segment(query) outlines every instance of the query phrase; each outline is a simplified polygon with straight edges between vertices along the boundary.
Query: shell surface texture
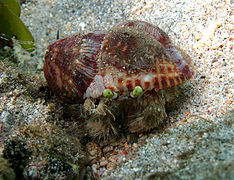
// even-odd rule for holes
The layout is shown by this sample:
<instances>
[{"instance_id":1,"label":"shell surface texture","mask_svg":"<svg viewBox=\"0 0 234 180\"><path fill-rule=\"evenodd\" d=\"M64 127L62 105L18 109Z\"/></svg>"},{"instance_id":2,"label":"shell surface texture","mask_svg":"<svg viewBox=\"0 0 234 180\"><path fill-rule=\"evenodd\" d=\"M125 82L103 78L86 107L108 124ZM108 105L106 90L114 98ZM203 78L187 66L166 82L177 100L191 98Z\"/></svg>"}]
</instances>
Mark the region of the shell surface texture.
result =
<instances>
[{"instance_id":1,"label":"shell surface texture","mask_svg":"<svg viewBox=\"0 0 234 180\"><path fill-rule=\"evenodd\" d=\"M132 132L143 132L158 126L166 117L166 105L174 102L179 94L177 87L193 77L194 71L190 57L182 50L173 44L166 33L156 26L143 21L128 20L115 25L108 31L104 30L100 30L82 35L77 35L57 41L49 46L45 56L44 73L46 79L51 90L65 101L72 103L83 103L83 109L86 120L86 127L91 136L100 137L116 134L120 131L119 127L125 127Z\"/></svg>"}]
</instances>

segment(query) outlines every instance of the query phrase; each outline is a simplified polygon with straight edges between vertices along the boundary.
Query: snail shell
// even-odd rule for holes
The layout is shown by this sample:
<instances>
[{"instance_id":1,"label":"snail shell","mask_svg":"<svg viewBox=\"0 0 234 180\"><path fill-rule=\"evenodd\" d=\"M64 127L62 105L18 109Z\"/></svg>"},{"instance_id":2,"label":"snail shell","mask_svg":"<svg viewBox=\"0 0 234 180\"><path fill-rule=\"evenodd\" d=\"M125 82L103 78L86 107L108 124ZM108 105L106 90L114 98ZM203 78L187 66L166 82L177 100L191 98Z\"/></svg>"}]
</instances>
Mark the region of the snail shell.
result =
<instances>
[{"instance_id":1,"label":"snail shell","mask_svg":"<svg viewBox=\"0 0 234 180\"><path fill-rule=\"evenodd\" d=\"M173 45L167 34L157 27L142 21L125 21L116 25L108 31L103 30L97 31L83 35L78 35L60 40L49 46L45 57L44 74L50 88L65 100L71 102L75 102L89 97L96 98L101 97L104 90L109 89L118 94L127 94L133 90L136 86L140 86L145 90L156 90L167 88L181 84L192 77L194 73L190 57L177 47Z\"/></svg>"}]
</instances>

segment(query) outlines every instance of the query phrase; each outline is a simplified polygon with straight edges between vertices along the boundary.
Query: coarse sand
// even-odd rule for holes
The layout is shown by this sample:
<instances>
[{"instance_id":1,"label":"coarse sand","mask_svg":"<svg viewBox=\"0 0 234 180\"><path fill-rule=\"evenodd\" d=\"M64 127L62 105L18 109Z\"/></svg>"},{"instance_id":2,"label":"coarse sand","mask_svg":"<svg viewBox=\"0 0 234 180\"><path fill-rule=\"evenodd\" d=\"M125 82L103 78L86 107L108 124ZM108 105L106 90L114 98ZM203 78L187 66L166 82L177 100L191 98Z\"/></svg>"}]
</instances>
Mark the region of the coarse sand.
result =
<instances>
[{"instance_id":1,"label":"coarse sand","mask_svg":"<svg viewBox=\"0 0 234 180\"><path fill-rule=\"evenodd\" d=\"M167 0L138 0L134 1L124 0L90 0L86 1L76 0L71 1L63 0L30 0L22 4L21 19L30 30L35 39L36 49L31 56L17 45L13 48L18 58L19 64L28 71L42 72L44 55L48 45L56 41L56 37L63 38L76 34L102 28L108 29L118 22L128 19L144 20L158 26L168 33L173 42L187 52L193 60L196 75L193 80L184 86L185 91L183 95L187 97L185 101L178 105L177 109L169 114L167 121L172 124L163 131L156 131L146 135L139 135L138 141L134 143L127 143L127 137L118 144L112 144L105 147L102 151L112 154L102 158L88 167L92 170L96 177L120 178L133 179L144 177L149 178L164 177L185 179L189 177L200 179L214 176L212 169L218 169L222 167L233 167L233 126L223 126L222 121L225 114L233 109L234 87L234 60L233 39L234 19L231 1L219 0ZM228 140L226 146L218 141L214 139L219 137ZM179 172L174 176L167 176L162 173L171 174L175 169ZM196 171L198 175L190 174L190 170ZM219 149L220 155L216 156L218 152L213 149ZM214 163L214 166L209 167L208 163ZM206 159L207 163L202 163L202 159ZM179 171L182 165L185 171ZM233 123L232 116L228 120ZM205 175L200 172L208 171ZM112 152L117 152L118 156L114 158L116 154ZM189 161L185 163L184 157Z\"/></svg>"}]
</instances>

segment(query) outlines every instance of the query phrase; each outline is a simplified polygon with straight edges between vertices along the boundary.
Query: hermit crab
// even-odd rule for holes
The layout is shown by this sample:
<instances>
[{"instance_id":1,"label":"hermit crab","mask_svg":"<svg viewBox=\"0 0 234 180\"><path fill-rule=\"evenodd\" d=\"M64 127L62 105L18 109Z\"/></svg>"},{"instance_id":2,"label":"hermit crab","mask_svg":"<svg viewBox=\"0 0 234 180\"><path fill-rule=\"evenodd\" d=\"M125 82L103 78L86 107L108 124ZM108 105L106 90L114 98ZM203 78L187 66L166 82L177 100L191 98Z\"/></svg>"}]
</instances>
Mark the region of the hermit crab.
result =
<instances>
[{"instance_id":1,"label":"hermit crab","mask_svg":"<svg viewBox=\"0 0 234 180\"><path fill-rule=\"evenodd\" d=\"M82 111L85 117L85 126L90 135L94 137L100 137L107 136L111 134L116 135L122 128L134 133L140 133L151 129L159 125L167 117L166 108L175 101L179 93L177 87L193 77L194 72L190 57L182 50L173 44L166 33L159 28L144 21L132 20L121 22L108 30L100 30L59 40L49 46L45 56L44 73L46 79L51 90L65 101L72 103L79 103L83 104Z\"/></svg>"}]
</instances>

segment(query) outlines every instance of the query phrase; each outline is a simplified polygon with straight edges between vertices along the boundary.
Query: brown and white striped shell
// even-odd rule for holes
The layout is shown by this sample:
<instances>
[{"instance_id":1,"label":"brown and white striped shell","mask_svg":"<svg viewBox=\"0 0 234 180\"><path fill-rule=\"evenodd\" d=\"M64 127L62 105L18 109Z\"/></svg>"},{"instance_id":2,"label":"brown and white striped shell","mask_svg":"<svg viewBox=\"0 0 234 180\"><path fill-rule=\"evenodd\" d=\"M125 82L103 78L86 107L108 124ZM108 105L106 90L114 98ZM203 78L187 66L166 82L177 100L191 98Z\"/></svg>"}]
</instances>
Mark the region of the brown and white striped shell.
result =
<instances>
[{"instance_id":1,"label":"brown and white striped shell","mask_svg":"<svg viewBox=\"0 0 234 180\"><path fill-rule=\"evenodd\" d=\"M81 114L84 116L85 128L92 137L109 137L110 134L115 135L120 131L127 129L131 132L143 132L158 126L167 117L166 108L175 102L179 94L178 85L183 83L194 75L190 57L171 42L167 34L157 27L142 21L125 21L116 25L108 31L102 30L92 32L87 34L74 36L60 40L49 46L45 58L44 71L45 77L51 90L61 97L65 101L73 103L82 103ZM134 96L134 91L139 88L143 93L139 96ZM106 91L116 95L114 99L104 95Z\"/></svg>"},{"instance_id":2,"label":"brown and white striped shell","mask_svg":"<svg viewBox=\"0 0 234 180\"><path fill-rule=\"evenodd\" d=\"M133 90L136 86L140 86L145 91L157 90L167 88L181 84L192 77L194 73L190 57L177 47L172 44L167 34L157 27L142 21L125 21L116 25L108 31L103 30L97 31L83 35L78 35L60 40L49 46L45 57L44 72L46 78L49 86L53 91L64 99L70 102L76 102L89 97L96 98L101 97L104 90L109 89L118 94L127 94Z\"/></svg>"}]
</instances>

